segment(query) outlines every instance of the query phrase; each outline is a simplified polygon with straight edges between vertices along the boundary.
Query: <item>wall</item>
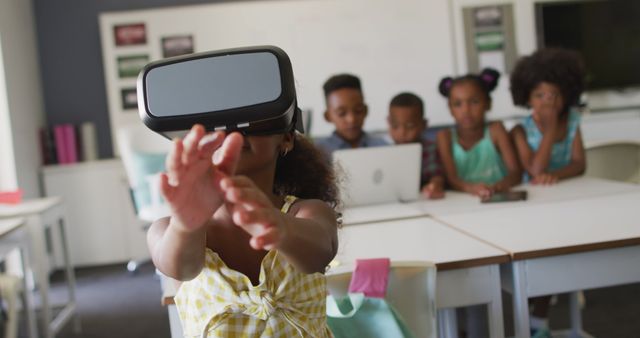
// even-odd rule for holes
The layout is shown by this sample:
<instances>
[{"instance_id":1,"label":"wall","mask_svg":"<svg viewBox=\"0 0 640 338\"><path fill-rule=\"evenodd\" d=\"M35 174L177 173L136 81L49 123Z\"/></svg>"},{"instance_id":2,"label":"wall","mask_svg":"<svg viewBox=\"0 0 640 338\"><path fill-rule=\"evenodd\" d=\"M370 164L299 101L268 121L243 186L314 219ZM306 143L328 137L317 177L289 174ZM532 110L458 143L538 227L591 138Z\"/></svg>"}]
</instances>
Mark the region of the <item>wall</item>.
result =
<instances>
[{"instance_id":1,"label":"wall","mask_svg":"<svg viewBox=\"0 0 640 338\"><path fill-rule=\"evenodd\" d=\"M17 186L17 182L14 158L12 134L11 129L11 123L7 101L4 65L2 57L2 32L0 32L0 191L5 190L14 190Z\"/></svg>"},{"instance_id":2,"label":"wall","mask_svg":"<svg viewBox=\"0 0 640 338\"><path fill-rule=\"evenodd\" d=\"M457 61L459 65L460 72L463 73L467 71L466 65L463 29L461 14L462 8L484 6L499 4L513 4L516 45L518 55L529 55L537 49L535 13L535 5L541 3L571 1L577 0L450 0L452 3L454 23L454 33L456 37ZM595 112L604 111L621 110L620 116L629 116L624 114L630 107L640 112L640 88L630 88L621 91L605 90L587 92L587 97L591 110ZM509 91L509 80L505 77L501 82L494 95L494 111L512 110L513 108Z\"/></svg>"},{"instance_id":3,"label":"wall","mask_svg":"<svg viewBox=\"0 0 640 338\"><path fill-rule=\"evenodd\" d=\"M68 122L75 123L90 121L98 124L99 150L100 157L111 157L113 152L109 126L105 83L99 38L98 13L110 11L119 11L183 5L221 2L222 1L172 0L105 0L97 1L75 0L33 0L36 17L47 118L49 124ZM535 49L533 6L534 0L448 0L444 1L457 13L461 6L497 3L513 3L516 20L516 35L518 54L528 54ZM449 31L453 29L457 37L461 32L460 23L453 20L457 15L444 14L432 10L424 13L426 21L433 17L450 21L439 30L412 35L414 43L424 43L425 39L436 37L449 40ZM507 81L503 81L498 89L499 93L494 99L495 111L510 111ZM613 93L600 100L605 105L616 105L623 101L630 106L640 96L633 92L619 95ZM454 45L458 58L452 58L454 72L461 73L466 70L464 64L458 60L464 52L463 47ZM442 6L442 0L435 1L437 7ZM432 49L433 54L439 54L443 51ZM366 13L367 8L363 5L361 13ZM432 0L422 0L429 5ZM293 3L300 0L288 0Z\"/></svg>"},{"instance_id":4,"label":"wall","mask_svg":"<svg viewBox=\"0 0 640 338\"><path fill-rule=\"evenodd\" d=\"M48 124L94 122L97 127L100 159L114 156L112 146L100 44L100 36L97 16L102 12L218 2L214 0L44 0L31 0L34 4L40 55L40 64L42 71L42 85L44 89L44 100L47 114L46 119Z\"/></svg>"},{"instance_id":5,"label":"wall","mask_svg":"<svg viewBox=\"0 0 640 338\"><path fill-rule=\"evenodd\" d=\"M39 168L41 163L38 136L38 130L44 123L42 96L35 29L35 23L31 1L17 0L6 0L0 2L0 38L4 76L0 78L3 82L3 89L4 100L0 99L0 110L4 109L4 115L0 120L6 130L7 114L11 132L11 142L13 146L13 160L8 163L15 163L15 179L9 170L7 179L14 182L7 182L7 188L11 188L12 183L23 189L26 197L36 197L40 195L39 174ZM3 151L3 161L12 156ZM5 181L5 170L1 178ZM8 137L4 134L3 141Z\"/></svg>"},{"instance_id":6,"label":"wall","mask_svg":"<svg viewBox=\"0 0 640 338\"><path fill-rule=\"evenodd\" d=\"M312 136L327 135L333 131L333 125L324 121L323 114L325 107L322 85L330 75L342 72L353 73L361 77L365 99L370 109L365 126L367 130L387 130L386 118L389 100L400 91L412 91L422 96L426 103L429 119L434 124L450 123L452 119L446 107L446 100L438 94L436 88L441 77L453 73L452 37L449 30L447 0L405 0L402 7L389 0L326 0L244 2L109 13L100 16L102 41L112 133L115 126L140 122L135 109L123 110L120 92L122 88L135 87L135 78L119 78L116 61L118 57L143 53L153 60L161 58L161 37L179 34L192 34L197 51L202 51L253 45L273 44L282 47L290 57L295 75L298 101L303 110L310 109L313 114ZM147 42L143 45L115 47L113 32L114 25L142 22L146 25Z\"/></svg>"}]
</instances>

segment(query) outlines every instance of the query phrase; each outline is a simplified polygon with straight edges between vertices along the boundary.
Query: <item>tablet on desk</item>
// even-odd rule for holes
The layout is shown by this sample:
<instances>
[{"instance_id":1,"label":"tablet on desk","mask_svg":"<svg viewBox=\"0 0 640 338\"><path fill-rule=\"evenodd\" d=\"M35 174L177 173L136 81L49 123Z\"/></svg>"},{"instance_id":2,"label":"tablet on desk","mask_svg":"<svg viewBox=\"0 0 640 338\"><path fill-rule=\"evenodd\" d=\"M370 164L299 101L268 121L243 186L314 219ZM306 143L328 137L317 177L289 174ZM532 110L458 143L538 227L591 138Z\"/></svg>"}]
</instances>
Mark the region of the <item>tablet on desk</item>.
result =
<instances>
[{"instance_id":1,"label":"tablet on desk","mask_svg":"<svg viewBox=\"0 0 640 338\"><path fill-rule=\"evenodd\" d=\"M492 203L503 202L522 201L527 200L527 191L511 191L507 192L495 193L489 197L481 199L481 203Z\"/></svg>"}]
</instances>

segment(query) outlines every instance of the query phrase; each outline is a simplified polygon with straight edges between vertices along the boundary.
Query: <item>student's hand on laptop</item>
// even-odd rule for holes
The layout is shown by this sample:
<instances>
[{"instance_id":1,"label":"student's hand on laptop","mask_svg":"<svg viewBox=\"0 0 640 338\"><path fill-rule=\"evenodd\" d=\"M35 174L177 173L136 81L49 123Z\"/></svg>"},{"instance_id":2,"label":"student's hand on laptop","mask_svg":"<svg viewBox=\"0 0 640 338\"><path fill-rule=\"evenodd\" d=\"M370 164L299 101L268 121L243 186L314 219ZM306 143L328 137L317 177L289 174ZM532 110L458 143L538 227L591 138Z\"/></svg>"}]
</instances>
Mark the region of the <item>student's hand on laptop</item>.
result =
<instances>
[{"instance_id":1,"label":"student's hand on laptop","mask_svg":"<svg viewBox=\"0 0 640 338\"><path fill-rule=\"evenodd\" d=\"M424 185L421 191L421 192L424 197L428 199L440 199L444 198L445 194L444 190L441 184L439 184L436 182L429 182L431 183Z\"/></svg>"}]
</instances>

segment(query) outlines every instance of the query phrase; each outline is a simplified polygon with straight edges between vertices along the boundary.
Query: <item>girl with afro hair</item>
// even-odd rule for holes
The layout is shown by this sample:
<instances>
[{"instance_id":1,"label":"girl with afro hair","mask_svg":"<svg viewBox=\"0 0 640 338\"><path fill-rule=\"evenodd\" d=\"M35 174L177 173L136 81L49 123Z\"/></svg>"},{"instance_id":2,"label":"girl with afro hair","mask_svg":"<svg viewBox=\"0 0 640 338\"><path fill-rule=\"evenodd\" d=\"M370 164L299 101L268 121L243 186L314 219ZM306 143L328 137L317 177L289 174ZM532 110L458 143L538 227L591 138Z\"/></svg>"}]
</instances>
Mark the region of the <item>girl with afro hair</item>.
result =
<instances>
[{"instance_id":1,"label":"girl with afro hair","mask_svg":"<svg viewBox=\"0 0 640 338\"><path fill-rule=\"evenodd\" d=\"M578 176L584 172L586 167L585 154L579 125L580 119L577 109L585 84L585 74L581 59L577 53L565 49L545 48L519 60L511 76L511 92L514 104L531 109L531 115L525 119L524 123L514 128L511 132L521 165L525 171L524 180L536 184L553 184L562 179Z\"/></svg>"}]
</instances>

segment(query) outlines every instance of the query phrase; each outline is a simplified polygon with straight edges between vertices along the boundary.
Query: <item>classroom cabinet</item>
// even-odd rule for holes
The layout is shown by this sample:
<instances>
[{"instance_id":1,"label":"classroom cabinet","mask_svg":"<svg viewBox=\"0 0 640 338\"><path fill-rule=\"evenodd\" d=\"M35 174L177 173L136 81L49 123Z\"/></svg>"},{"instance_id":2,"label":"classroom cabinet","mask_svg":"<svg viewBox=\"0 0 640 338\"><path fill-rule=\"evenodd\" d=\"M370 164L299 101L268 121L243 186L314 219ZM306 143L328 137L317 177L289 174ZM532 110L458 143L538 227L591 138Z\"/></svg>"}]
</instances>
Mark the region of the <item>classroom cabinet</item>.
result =
<instances>
[{"instance_id":1,"label":"classroom cabinet","mask_svg":"<svg viewBox=\"0 0 640 338\"><path fill-rule=\"evenodd\" d=\"M127 178L120 158L64 165L45 166L41 172L46 196L59 196L63 198L67 215L67 231L68 245L72 263L76 266L92 266L127 262L132 259L143 259L149 257L143 228L144 224L135 215L129 194ZM58 248L60 239L55 237L50 240ZM62 261L61 257L54 257L57 267Z\"/></svg>"}]
</instances>

